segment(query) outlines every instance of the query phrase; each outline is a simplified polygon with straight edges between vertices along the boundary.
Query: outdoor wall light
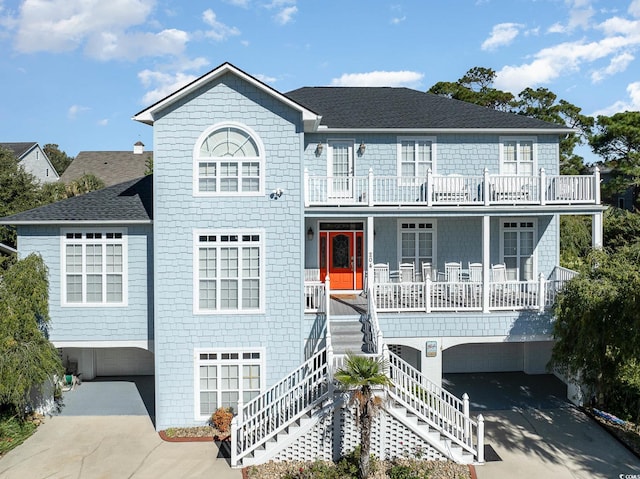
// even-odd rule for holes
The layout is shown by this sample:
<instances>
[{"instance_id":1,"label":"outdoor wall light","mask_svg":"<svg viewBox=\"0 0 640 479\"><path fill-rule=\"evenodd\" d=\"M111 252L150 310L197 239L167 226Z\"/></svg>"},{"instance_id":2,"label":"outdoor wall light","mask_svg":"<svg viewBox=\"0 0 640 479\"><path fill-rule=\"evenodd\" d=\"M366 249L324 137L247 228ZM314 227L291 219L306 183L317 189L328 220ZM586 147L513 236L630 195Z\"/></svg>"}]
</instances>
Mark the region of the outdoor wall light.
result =
<instances>
[{"instance_id":1,"label":"outdoor wall light","mask_svg":"<svg viewBox=\"0 0 640 479\"><path fill-rule=\"evenodd\" d=\"M312 227L309 227L307 231L307 238L309 241L313 240L314 235L314 231L313 231Z\"/></svg>"},{"instance_id":2,"label":"outdoor wall light","mask_svg":"<svg viewBox=\"0 0 640 479\"><path fill-rule=\"evenodd\" d=\"M362 141L360 145L358 150L361 155L364 154L366 147L366 146L363 141Z\"/></svg>"},{"instance_id":3,"label":"outdoor wall light","mask_svg":"<svg viewBox=\"0 0 640 479\"><path fill-rule=\"evenodd\" d=\"M323 144L320 142L319 142L316 147L316 148L315 152L317 156L321 155L323 150Z\"/></svg>"},{"instance_id":4,"label":"outdoor wall light","mask_svg":"<svg viewBox=\"0 0 640 479\"><path fill-rule=\"evenodd\" d=\"M270 198L273 199L277 200L278 199L283 195L284 192L285 191L279 188L274 190L273 191L270 195Z\"/></svg>"}]
</instances>

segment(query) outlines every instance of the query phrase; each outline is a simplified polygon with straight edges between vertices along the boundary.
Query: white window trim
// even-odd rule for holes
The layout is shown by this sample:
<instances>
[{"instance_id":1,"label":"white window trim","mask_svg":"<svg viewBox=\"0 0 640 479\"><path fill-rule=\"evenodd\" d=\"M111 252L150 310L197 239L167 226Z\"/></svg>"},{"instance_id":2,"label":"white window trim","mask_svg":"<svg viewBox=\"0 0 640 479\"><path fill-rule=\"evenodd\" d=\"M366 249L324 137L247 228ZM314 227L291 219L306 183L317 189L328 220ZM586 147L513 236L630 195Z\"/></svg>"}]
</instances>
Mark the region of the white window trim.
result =
<instances>
[{"instance_id":1,"label":"white window trim","mask_svg":"<svg viewBox=\"0 0 640 479\"><path fill-rule=\"evenodd\" d=\"M103 308L124 307L128 306L128 228L84 228L62 228L60 231L60 273L61 271L60 288L61 294L60 303L62 307L98 307ZM106 302L106 294L104 298L105 301L98 303L89 303L84 301L79 303L67 301L66 260L66 245L79 243L86 244L96 244L95 240L88 240L84 238L80 240L67 240L66 233L82 233L83 237L87 233L98 233L122 233L122 238L121 242L122 246L123 263L122 280L122 302L116 303L112 303ZM86 273L83 266L83 296L86 296L86 283L84 280ZM100 240L100 244L107 244L106 238ZM83 253L83 265L85 264L84 251Z\"/></svg>"},{"instance_id":2,"label":"white window trim","mask_svg":"<svg viewBox=\"0 0 640 479\"><path fill-rule=\"evenodd\" d=\"M402 223L431 223L432 225L431 231L433 236L432 247L432 268L437 267L437 220L432 218L402 218L397 220L397 237L396 241L397 245L397 260L398 266L402 259ZM415 273L421 272L420 269L421 265L419 265ZM390 269L396 269L395 267Z\"/></svg>"},{"instance_id":3,"label":"white window trim","mask_svg":"<svg viewBox=\"0 0 640 479\"><path fill-rule=\"evenodd\" d=\"M402 178L402 141L431 141L432 166L431 171L435 174L437 170L436 166L437 164L437 143L436 141L437 137L433 136L398 136L396 140L397 157L397 176Z\"/></svg>"},{"instance_id":4,"label":"white window trim","mask_svg":"<svg viewBox=\"0 0 640 479\"><path fill-rule=\"evenodd\" d=\"M504 228L504 222L533 222L533 243L534 241L532 256L533 269L531 281L536 281L538 276L538 262L537 258L538 256L537 252L538 246L538 219L534 217L499 217L500 224L499 233L500 263L504 263L504 231L525 231L530 229L528 228L523 228L519 226L515 229L510 229L508 230ZM516 281L520 281L519 277Z\"/></svg>"},{"instance_id":5,"label":"white window trim","mask_svg":"<svg viewBox=\"0 0 640 479\"><path fill-rule=\"evenodd\" d=\"M238 348L194 348L194 366L193 370L194 388L194 420L201 421L210 419L211 415L200 415L200 384L199 367L203 362L215 360L200 360L199 355L205 353L215 353L219 354L226 353L238 353L241 357L243 353L254 352L260 353L260 359L251 359L244 360L242 359L225 361L221 363L219 359L217 364L234 364L232 365L259 364L261 373L260 376L260 395L266 390L266 351L264 347L242 347ZM233 407L234 413L237 413L237 406ZM241 383L242 378L238 379Z\"/></svg>"},{"instance_id":6,"label":"white window trim","mask_svg":"<svg viewBox=\"0 0 640 479\"><path fill-rule=\"evenodd\" d=\"M266 260L266 249L265 245L266 233L264 229L259 228L257 229L244 229L240 230L228 229L201 229L193 230L193 246L192 250L193 262L193 313L197 315L222 315L255 314L262 314L265 312L266 270L265 266ZM259 290L260 300L260 307L256 309L228 309L204 310L199 308L199 257L198 252L200 235L260 235L260 241L255 243L260 250L260 286ZM238 244L239 248L243 243Z\"/></svg>"},{"instance_id":7,"label":"white window trim","mask_svg":"<svg viewBox=\"0 0 640 479\"><path fill-rule=\"evenodd\" d=\"M508 141L515 141L517 144L517 148L519 150L520 142L525 141L532 141L532 158L533 156L532 174L536 175L538 160L538 138L535 136L499 136L499 162L500 174L506 174L504 171L504 144ZM518 159L518 165L521 163Z\"/></svg>"},{"instance_id":8,"label":"white window trim","mask_svg":"<svg viewBox=\"0 0 640 479\"><path fill-rule=\"evenodd\" d=\"M264 195L265 187L265 171L266 167L265 148L261 138L253 129L246 125L238 122L227 121L214 124L202 132L195 143L192 154L193 172L193 197L213 197L260 196ZM216 130L224 128L236 128L243 131L252 137L256 144L259 155L256 160L260 164L259 187L258 191L244 192L245 191L231 192L201 192L199 189L199 175L200 147L203 141L212 133ZM234 161L242 162L241 157Z\"/></svg>"}]
</instances>

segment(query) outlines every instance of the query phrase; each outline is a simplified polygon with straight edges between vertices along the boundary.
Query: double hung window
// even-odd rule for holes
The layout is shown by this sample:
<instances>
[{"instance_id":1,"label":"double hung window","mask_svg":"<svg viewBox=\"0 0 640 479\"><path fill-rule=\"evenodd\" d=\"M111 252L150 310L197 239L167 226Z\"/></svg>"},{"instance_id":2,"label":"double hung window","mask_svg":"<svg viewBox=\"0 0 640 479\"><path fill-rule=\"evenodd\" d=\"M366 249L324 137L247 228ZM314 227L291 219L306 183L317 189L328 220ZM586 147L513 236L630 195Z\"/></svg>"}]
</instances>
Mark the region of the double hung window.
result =
<instances>
[{"instance_id":1,"label":"double hung window","mask_svg":"<svg viewBox=\"0 0 640 479\"><path fill-rule=\"evenodd\" d=\"M62 231L62 305L125 305L127 300L126 253L126 234L125 230L86 230L88 231L68 230Z\"/></svg>"},{"instance_id":2,"label":"double hung window","mask_svg":"<svg viewBox=\"0 0 640 479\"><path fill-rule=\"evenodd\" d=\"M231 407L237 413L237 405L240 398L245 404L260 394L264 370L263 355L260 351L201 351L196 353L196 382L197 386L196 395L196 419L209 418L218 407Z\"/></svg>"},{"instance_id":3,"label":"double hung window","mask_svg":"<svg viewBox=\"0 0 640 479\"><path fill-rule=\"evenodd\" d=\"M429 169L434 170L434 140L429 138L403 138L398 140L399 158L399 175L408 178L419 178L423 179L427 177L427 172Z\"/></svg>"},{"instance_id":4,"label":"double hung window","mask_svg":"<svg viewBox=\"0 0 640 479\"><path fill-rule=\"evenodd\" d=\"M198 195L205 196L242 194L251 195L261 194L263 187L263 159L262 150L257 135L244 126L233 124L225 124L215 126L204 133L199 140L194 151L194 190Z\"/></svg>"},{"instance_id":5,"label":"double hung window","mask_svg":"<svg viewBox=\"0 0 640 479\"><path fill-rule=\"evenodd\" d=\"M533 138L513 138L505 137L501 139L501 173L505 175L533 176L535 167L536 146Z\"/></svg>"},{"instance_id":6,"label":"double hung window","mask_svg":"<svg viewBox=\"0 0 640 479\"><path fill-rule=\"evenodd\" d=\"M227 311L257 311L262 309L263 258L262 233L253 231L246 232L195 232L195 259L194 270L196 274L196 286L195 311L203 313Z\"/></svg>"}]
</instances>

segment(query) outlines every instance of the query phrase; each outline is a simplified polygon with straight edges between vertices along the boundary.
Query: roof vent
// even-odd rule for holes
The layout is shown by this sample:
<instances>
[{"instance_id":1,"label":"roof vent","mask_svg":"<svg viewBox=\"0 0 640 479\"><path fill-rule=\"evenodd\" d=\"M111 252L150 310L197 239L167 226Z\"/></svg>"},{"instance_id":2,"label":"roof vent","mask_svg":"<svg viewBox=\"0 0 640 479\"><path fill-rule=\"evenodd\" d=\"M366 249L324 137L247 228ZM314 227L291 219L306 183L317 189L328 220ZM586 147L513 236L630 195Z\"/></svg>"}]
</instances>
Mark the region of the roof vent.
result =
<instances>
[{"instance_id":1,"label":"roof vent","mask_svg":"<svg viewBox=\"0 0 640 479\"><path fill-rule=\"evenodd\" d=\"M140 141L139 141L134 144L133 153L136 154L143 154L144 152L144 144Z\"/></svg>"}]
</instances>

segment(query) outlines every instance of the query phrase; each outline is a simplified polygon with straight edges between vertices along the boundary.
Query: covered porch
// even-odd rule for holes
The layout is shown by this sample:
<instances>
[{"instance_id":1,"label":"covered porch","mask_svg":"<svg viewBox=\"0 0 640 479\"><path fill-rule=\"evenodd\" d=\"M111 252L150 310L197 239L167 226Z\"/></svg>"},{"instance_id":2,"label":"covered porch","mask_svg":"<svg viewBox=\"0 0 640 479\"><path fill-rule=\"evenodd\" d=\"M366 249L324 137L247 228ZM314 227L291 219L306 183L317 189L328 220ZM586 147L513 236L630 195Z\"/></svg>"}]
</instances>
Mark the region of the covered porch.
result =
<instances>
[{"instance_id":1,"label":"covered porch","mask_svg":"<svg viewBox=\"0 0 640 479\"><path fill-rule=\"evenodd\" d=\"M394 212L395 216L376 212L376 216L328 216L308 217L306 221L305 295L307 312L313 311L317 302L312 299L325 291L327 279L331 294L371 294L379 312L440 311L471 311L479 312L525 310L544 310L553 304L557 292L575 273L559 266L559 214L536 215L525 211L512 212L492 211L474 215L460 210L438 215L423 216L425 212ZM601 211L591 212L593 220L593 245L601 246Z\"/></svg>"}]
</instances>

